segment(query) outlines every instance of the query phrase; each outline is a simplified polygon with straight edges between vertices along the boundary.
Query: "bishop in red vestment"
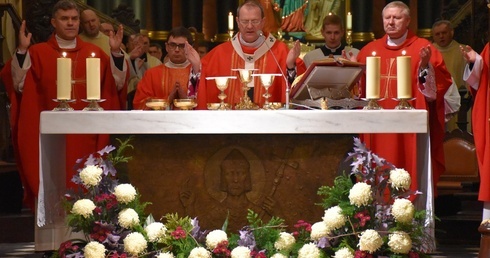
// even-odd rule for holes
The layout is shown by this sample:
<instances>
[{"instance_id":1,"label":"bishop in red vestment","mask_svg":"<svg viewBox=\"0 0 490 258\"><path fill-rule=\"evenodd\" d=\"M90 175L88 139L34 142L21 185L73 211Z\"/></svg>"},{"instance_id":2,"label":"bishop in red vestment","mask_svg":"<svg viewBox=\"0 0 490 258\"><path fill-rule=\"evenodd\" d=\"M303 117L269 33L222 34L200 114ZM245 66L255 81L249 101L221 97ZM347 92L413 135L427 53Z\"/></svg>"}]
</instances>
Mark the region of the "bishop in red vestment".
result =
<instances>
[{"instance_id":1,"label":"bishop in red vestment","mask_svg":"<svg viewBox=\"0 0 490 258\"><path fill-rule=\"evenodd\" d=\"M469 88L471 93L474 98L474 103L472 109L472 125L478 161L480 176L479 201L490 202L490 119L490 84L489 80L490 50L489 42L488 42L480 55L482 59L479 63L474 65L471 74L467 73L470 71L465 71L465 79L470 86ZM467 60L474 64L476 59ZM467 52L475 51L468 47Z\"/></svg>"},{"instance_id":2,"label":"bishop in red vestment","mask_svg":"<svg viewBox=\"0 0 490 258\"><path fill-rule=\"evenodd\" d=\"M59 1L54 8L55 12L51 22L56 31L47 42L36 44L27 49L31 36L25 36L25 22L19 36L20 41L18 51L27 50L27 55L22 55L26 62L30 62L30 66L27 71L23 85L20 89L22 93L22 100L19 107L18 130L18 141L20 160L23 176L26 180L28 192L37 197L39 186L39 134L40 112L53 109L59 104L52 100L57 99L57 58L61 57L63 52L72 62L72 71L71 78L73 82L71 96L74 102L69 105L75 110L81 110L89 104L81 100L87 99L86 88L86 59L93 54L100 59L101 85L101 99L106 100L99 105L106 110L114 110L121 109L116 83L112 73L110 60L103 50L93 44L84 42L78 37L79 15L78 9L75 3L70 1ZM109 135L66 135L66 181L68 185L75 171L73 168L76 160L99 150L109 143ZM18 66L23 67L19 59L14 59ZM119 61L124 61L122 53ZM121 43L113 42L116 47Z\"/></svg>"},{"instance_id":3,"label":"bishop in red vestment","mask_svg":"<svg viewBox=\"0 0 490 258\"><path fill-rule=\"evenodd\" d=\"M444 125L444 95L452 82L451 77L445 66L442 56L439 51L426 40L418 37L408 30L408 25L410 21L409 10L405 4L398 1L390 3L401 3L401 6L388 4L383 11L383 22L386 35L379 39L368 44L362 48L357 58L359 62L366 63L366 57L370 56L375 52L377 56L381 57L381 73L380 92L382 100L378 102L383 109L394 109L398 103L397 98L397 66L396 58L402 55L402 51L406 51L405 55L411 57L411 77L412 85L411 94L414 98L410 103L416 109L426 109L429 114L429 124L433 179L434 186L445 169L444 160L443 143L445 130ZM399 168L403 168L412 174L412 190L418 190L417 179L417 146L416 134L365 134L360 137L371 150ZM361 89L363 95L366 91L365 82Z\"/></svg>"},{"instance_id":4,"label":"bishop in red vestment","mask_svg":"<svg viewBox=\"0 0 490 258\"><path fill-rule=\"evenodd\" d=\"M237 76L237 79L229 79L225 102L234 107L243 96L242 84L239 79L239 73L231 69L256 69L253 73L258 74L270 73L283 75L275 77L272 86L268 89L270 95L269 102L286 102L286 88L296 74L302 74L306 69L302 60L298 58L301 50L298 41L290 51L285 43L278 41L271 35L264 36L262 32L265 21L263 7L253 1L246 2L239 7L238 17L236 18L240 32L230 40L212 49L202 60L201 80L198 92L198 109L206 109L208 103L221 102L218 98L220 92L217 88L214 80L206 80L206 77L231 76ZM265 101L263 95L266 91L260 82L259 77L254 77L252 82L247 85L253 88L253 95L249 98L255 103L262 107Z\"/></svg>"}]
</instances>

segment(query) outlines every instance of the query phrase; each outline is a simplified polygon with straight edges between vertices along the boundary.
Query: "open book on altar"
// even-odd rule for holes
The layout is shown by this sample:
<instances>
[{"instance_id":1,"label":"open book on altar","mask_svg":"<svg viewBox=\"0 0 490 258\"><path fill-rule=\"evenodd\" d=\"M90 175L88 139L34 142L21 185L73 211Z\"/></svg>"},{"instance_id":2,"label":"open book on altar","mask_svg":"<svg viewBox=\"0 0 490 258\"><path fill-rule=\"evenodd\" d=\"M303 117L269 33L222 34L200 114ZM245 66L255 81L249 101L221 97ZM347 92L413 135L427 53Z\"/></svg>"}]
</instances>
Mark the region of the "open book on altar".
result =
<instances>
[{"instance_id":1,"label":"open book on altar","mask_svg":"<svg viewBox=\"0 0 490 258\"><path fill-rule=\"evenodd\" d=\"M360 63L341 58L326 58L314 62L309 66L305 73L297 77L293 83L290 96L293 102L306 105L311 106L312 102L318 102L323 99L332 100L351 99L352 91L353 88L360 79L365 69L365 65Z\"/></svg>"}]
</instances>

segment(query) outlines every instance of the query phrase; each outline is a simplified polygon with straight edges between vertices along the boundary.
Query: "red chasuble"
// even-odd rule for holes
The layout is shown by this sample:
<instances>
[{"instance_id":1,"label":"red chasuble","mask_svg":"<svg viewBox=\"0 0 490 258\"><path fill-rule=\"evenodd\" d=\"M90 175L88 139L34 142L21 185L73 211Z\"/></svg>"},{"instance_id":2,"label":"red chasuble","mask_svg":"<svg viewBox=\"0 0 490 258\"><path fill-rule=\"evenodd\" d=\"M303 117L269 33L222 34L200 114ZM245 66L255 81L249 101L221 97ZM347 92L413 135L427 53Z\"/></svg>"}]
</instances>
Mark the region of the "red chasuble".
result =
<instances>
[{"instance_id":1,"label":"red chasuble","mask_svg":"<svg viewBox=\"0 0 490 258\"><path fill-rule=\"evenodd\" d=\"M489 77L490 51L489 43L487 43L481 55L483 59L483 68L480 80L479 87L477 91L470 87L470 91L474 97L474 102L472 112L473 133L474 137L478 160L479 165L480 181L479 200L487 202L490 201L490 120L490 95L489 86L490 88Z\"/></svg>"},{"instance_id":2,"label":"red chasuble","mask_svg":"<svg viewBox=\"0 0 490 258\"><path fill-rule=\"evenodd\" d=\"M265 39L267 43L264 43L257 48L252 48L241 45L238 38L238 33L232 40L221 44L214 48L201 60L202 64L202 68L198 92L198 109L207 109L207 103L215 103L220 102L217 96L221 93L217 88L214 80L206 80L206 77L229 76L237 76L237 79L233 79L229 80L228 87L225 93L228 97L224 100L234 107L240 100L243 97L242 84L239 79L239 73L231 69L258 69L253 73L258 74L271 73L280 74L281 72L271 53L272 52L280 65L282 70L286 73L286 60L289 50L285 43L278 41L270 35ZM285 103L286 97L285 95L286 83L282 76L276 76L272 85L269 89L270 98L268 102L280 102ZM265 100L263 96L265 90L260 81L259 77L253 77L254 95L252 101L262 107ZM296 64L298 75L304 73L306 68L302 60L298 58Z\"/></svg>"},{"instance_id":3,"label":"red chasuble","mask_svg":"<svg viewBox=\"0 0 490 258\"><path fill-rule=\"evenodd\" d=\"M380 88L381 96L384 100L377 102L385 109L393 109L399 103L392 99L397 97L397 76L396 57L402 55L402 51L406 50L406 56L411 56L412 91L412 95L415 99L409 103L416 109L424 109L428 110L432 164L434 185L434 190L439 177L445 171L444 160L443 143L445 130L444 125L444 95L451 84L451 77L445 66L442 56L439 51L423 38L419 38L409 31L406 41L400 46L387 46L387 34L382 38L368 44L362 48L357 58L360 62L365 63L368 56L372 56L372 52L376 52L376 56L381 56L381 77ZM416 134L365 134L360 137L372 151L393 164L399 168L403 168L412 174L412 189L418 190L418 186L415 179L417 172L417 159ZM431 102L426 101L425 97L418 89L418 68L420 60L419 55L420 48L431 45L431 55L430 64L435 70L435 79L437 86L437 99ZM362 95L366 95L365 82L362 87Z\"/></svg>"},{"instance_id":4,"label":"red chasuble","mask_svg":"<svg viewBox=\"0 0 490 258\"><path fill-rule=\"evenodd\" d=\"M56 84L57 74L57 58L62 56L63 51L67 53L67 57L72 60L72 80L76 82L72 87L72 98L76 101L69 104L76 110L81 110L89 104L82 101L86 96L86 59L93 53L100 58L101 82L101 98L106 100L98 104L106 110L116 110L121 108L115 83L111 70L109 57L98 47L90 43L83 42L80 38L76 38L77 46L73 49L60 49L53 34L47 42L33 45L29 48L29 52L32 64L26 76L20 108L18 127L18 142L21 162L27 183L26 187L37 197L39 186L39 127L41 111L52 110L58 105L52 100L57 98L57 88ZM109 135L66 135L66 182L70 182L74 173L73 167L76 160L101 149L109 143ZM98 126L94 124L90 126Z\"/></svg>"},{"instance_id":5,"label":"red chasuble","mask_svg":"<svg viewBox=\"0 0 490 258\"><path fill-rule=\"evenodd\" d=\"M172 68L168 67L164 64L151 68L145 72L143 77L138 84L133 103L134 109L146 109L146 101L151 98L168 99L169 93L173 90L176 83L179 83L184 92L188 92L189 77L192 65L190 63L184 67L176 67Z\"/></svg>"}]
</instances>

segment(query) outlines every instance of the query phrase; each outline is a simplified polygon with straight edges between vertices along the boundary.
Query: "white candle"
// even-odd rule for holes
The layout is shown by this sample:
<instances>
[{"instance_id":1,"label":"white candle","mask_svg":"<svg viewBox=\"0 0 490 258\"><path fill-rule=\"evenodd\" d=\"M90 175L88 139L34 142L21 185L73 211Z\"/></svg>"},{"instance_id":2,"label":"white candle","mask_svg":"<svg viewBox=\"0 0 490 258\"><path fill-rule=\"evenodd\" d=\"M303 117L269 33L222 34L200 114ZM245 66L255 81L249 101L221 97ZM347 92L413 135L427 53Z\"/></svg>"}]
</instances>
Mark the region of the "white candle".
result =
<instances>
[{"instance_id":1,"label":"white candle","mask_svg":"<svg viewBox=\"0 0 490 258\"><path fill-rule=\"evenodd\" d=\"M67 100L71 99L71 66L72 66L70 58L66 58L66 52L63 52L63 57L57 58L57 99L62 100Z\"/></svg>"},{"instance_id":2,"label":"white candle","mask_svg":"<svg viewBox=\"0 0 490 258\"><path fill-rule=\"evenodd\" d=\"M346 25L346 29L348 30L352 30L352 15L349 11L347 14Z\"/></svg>"},{"instance_id":3,"label":"white candle","mask_svg":"<svg viewBox=\"0 0 490 258\"><path fill-rule=\"evenodd\" d=\"M407 99L412 97L411 76L411 57L409 56L405 56L406 52L405 49L402 53L402 56L398 56L397 59L397 98L400 99Z\"/></svg>"},{"instance_id":4,"label":"white candle","mask_svg":"<svg viewBox=\"0 0 490 258\"><path fill-rule=\"evenodd\" d=\"M371 57L366 57L366 98L369 99L379 99L380 97L380 58L379 56L375 56L377 52L373 52Z\"/></svg>"},{"instance_id":5,"label":"white candle","mask_svg":"<svg viewBox=\"0 0 490 258\"><path fill-rule=\"evenodd\" d=\"M95 58L95 54L93 53L92 52L92 57L87 58L86 61L86 67L87 95L87 99L92 100L96 100L100 99L100 58Z\"/></svg>"},{"instance_id":6,"label":"white candle","mask_svg":"<svg viewBox=\"0 0 490 258\"><path fill-rule=\"evenodd\" d=\"M234 29L234 21L233 17L234 19L232 12L229 12L228 19L228 30L231 31Z\"/></svg>"}]
</instances>

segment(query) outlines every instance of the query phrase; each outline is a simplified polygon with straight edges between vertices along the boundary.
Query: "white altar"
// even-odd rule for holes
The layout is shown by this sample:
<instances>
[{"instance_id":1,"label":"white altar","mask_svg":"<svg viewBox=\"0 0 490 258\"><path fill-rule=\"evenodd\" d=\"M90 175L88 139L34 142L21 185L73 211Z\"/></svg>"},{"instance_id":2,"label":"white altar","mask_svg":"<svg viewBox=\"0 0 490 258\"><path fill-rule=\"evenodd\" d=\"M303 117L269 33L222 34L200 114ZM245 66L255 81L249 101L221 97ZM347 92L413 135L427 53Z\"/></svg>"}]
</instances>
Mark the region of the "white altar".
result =
<instances>
[{"instance_id":1,"label":"white altar","mask_svg":"<svg viewBox=\"0 0 490 258\"><path fill-rule=\"evenodd\" d=\"M426 198L418 198L416 205L418 209L426 209L429 215L428 228L433 226L432 174L430 160L430 147L428 133L428 113L424 110L278 110L274 111L112 111L94 112L74 111L60 112L46 111L41 113L40 132L40 189L37 210L37 225L35 231L35 251L56 250L61 243L71 237L64 223L64 217L60 210L59 199L65 192L64 156L65 134L174 134L183 136L193 134L346 134L369 133L416 133L419 152L419 185Z\"/></svg>"}]
</instances>

